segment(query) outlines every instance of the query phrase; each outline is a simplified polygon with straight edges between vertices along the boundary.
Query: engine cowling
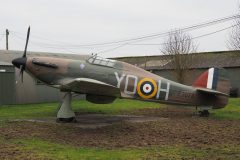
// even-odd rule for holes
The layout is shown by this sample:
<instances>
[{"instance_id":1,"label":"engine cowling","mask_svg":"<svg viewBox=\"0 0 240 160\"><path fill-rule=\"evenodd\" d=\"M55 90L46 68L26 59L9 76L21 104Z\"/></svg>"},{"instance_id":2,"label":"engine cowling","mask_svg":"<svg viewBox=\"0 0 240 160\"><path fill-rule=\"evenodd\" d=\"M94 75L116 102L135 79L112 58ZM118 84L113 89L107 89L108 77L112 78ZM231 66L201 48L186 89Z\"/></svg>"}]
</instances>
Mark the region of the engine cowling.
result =
<instances>
[{"instance_id":1,"label":"engine cowling","mask_svg":"<svg viewBox=\"0 0 240 160\"><path fill-rule=\"evenodd\" d=\"M108 104L113 102L116 98L117 97L107 96L97 95L87 94L86 96L86 100L92 103L99 104Z\"/></svg>"}]
</instances>

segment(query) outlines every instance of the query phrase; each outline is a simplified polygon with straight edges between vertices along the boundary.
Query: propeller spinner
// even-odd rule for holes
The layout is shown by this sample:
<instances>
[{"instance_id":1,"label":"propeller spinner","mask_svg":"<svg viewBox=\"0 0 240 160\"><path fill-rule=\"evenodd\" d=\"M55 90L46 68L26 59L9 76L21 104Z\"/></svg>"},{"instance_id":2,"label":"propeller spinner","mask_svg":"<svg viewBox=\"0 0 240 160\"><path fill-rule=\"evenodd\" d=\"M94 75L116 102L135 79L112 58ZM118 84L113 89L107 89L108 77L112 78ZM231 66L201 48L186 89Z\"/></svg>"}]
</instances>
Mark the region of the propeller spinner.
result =
<instances>
[{"instance_id":1,"label":"propeller spinner","mask_svg":"<svg viewBox=\"0 0 240 160\"><path fill-rule=\"evenodd\" d=\"M22 83L23 81L23 73L25 69L26 65L27 58L26 55L29 38L30 32L30 26L29 26L27 34L27 37L24 51L23 56L19 58L17 58L13 60L12 59L12 64L16 67L20 69L20 73L19 74L21 75L19 75L21 78Z\"/></svg>"}]
</instances>

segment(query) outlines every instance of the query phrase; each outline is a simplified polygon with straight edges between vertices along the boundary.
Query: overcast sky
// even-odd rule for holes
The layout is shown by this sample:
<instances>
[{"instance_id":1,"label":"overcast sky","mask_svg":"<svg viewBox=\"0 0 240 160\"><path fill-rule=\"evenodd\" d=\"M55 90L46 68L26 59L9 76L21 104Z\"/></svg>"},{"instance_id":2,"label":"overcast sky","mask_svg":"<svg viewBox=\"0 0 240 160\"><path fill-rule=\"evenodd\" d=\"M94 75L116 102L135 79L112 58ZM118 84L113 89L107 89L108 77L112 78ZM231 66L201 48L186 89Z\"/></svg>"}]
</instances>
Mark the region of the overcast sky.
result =
<instances>
[{"instance_id":1,"label":"overcast sky","mask_svg":"<svg viewBox=\"0 0 240 160\"><path fill-rule=\"evenodd\" d=\"M111 51L99 54L105 57L124 56L147 55L153 55L160 54L161 45L150 46L128 45L118 46L120 45L103 47L102 46L85 48L81 47L73 48L72 45L76 45L100 43L116 41L157 33L165 32L175 28L180 28L223 17L229 16L237 13L238 0L84 0L14 0L0 0L0 33L4 34L6 28L10 29L9 42L9 48L15 50L23 50L25 42L25 38L28 25L31 25L31 34L29 44L29 50L34 51L60 52L67 53L84 53L89 54L109 50ZM227 50L226 43L229 31L227 30L216 34L194 40L198 47L198 51L212 51ZM193 36L197 36L225 28L231 25L232 21L194 31L189 33ZM148 41L143 41L140 43L160 43L164 42L164 37ZM0 47L1 49L5 49L5 36L0 34ZM112 50L117 47L119 48Z\"/></svg>"}]
</instances>

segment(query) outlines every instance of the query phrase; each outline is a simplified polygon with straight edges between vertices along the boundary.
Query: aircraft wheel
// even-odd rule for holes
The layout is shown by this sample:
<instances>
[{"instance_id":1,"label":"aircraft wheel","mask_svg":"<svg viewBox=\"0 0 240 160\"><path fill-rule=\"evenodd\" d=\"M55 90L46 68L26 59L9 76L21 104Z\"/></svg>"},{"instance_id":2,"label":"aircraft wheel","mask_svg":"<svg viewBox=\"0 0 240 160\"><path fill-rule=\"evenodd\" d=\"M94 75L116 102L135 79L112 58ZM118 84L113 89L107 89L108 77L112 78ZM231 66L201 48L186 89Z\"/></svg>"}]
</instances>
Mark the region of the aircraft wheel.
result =
<instances>
[{"instance_id":1,"label":"aircraft wheel","mask_svg":"<svg viewBox=\"0 0 240 160\"><path fill-rule=\"evenodd\" d=\"M75 117L70 117L72 118L57 118L56 122L59 123L76 123L77 121Z\"/></svg>"},{"instance_id":2,"label":"aircraft wheel","mask_svg":"<svg viewBox=\"0 0 240 160\"><path fill-rule=\"evenodd\" d=\"M204 111L199 111L201 117L209 117L209 111L207 110L202 110Z\"/></svg>"}]
</instances>

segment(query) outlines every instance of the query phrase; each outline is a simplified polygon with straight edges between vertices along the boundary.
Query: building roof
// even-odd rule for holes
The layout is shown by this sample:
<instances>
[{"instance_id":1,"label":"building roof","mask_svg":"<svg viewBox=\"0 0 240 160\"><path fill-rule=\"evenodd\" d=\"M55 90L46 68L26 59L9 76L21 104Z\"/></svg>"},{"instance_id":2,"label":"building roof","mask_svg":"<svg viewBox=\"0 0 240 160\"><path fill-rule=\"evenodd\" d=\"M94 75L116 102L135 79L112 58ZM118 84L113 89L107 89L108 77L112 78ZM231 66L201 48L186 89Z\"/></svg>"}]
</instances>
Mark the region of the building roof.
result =
<instances>
[{"instance_id":1,"label":"building roof","mask_svg":"<svg viewBox=\"0 0 240 160\"><path fill-rule=\"evenodd\" d=\"M226 68L235 67L240 67L240 51L222 51L220 52L207 52L197 53L191 54L192 58L190 59L192 59L189 65L189 68L201 68L222 67ZM172 56L163 55L159 56L136 57L127 57L115 58L115 59L133 64L146 69L149 70L153 70L159 69L157 70L166 69L173 69L173 67L172 63L174 63L171 57Z\"/></svg>"},{"instance_id":2,"label":"building roof","mask_svg":"<svg viewBox=\"0 0 240 160\"><path fill-rule=\"evenodd\" d=\"M200 68L221 67L225 67L223 68L232 67L240 67L240 50L238 51L228 51L210 52L194 53L192 57L192 62L190 68ZM170 64L173 63L173 62L170 56L162 55L159 55L155 56L143 56L129 57L111 58L117 60L124 61L145 69L149 70L160 69L158 70L165 69L173 69L173 65ZM73 59L86 59L90 57L90 55L74 54L62 54L58 53L36 52L30 52L29 50L28 55L29 57L34 56L42 56L57 57ZM5 62L0 62L0 65L11 66L12 66L11 61L14 58L19 57L22 55L23 51L12 51L0 50L0 58L5 61L8 61L9 63Z\"/></svg>"}]
</instances>

